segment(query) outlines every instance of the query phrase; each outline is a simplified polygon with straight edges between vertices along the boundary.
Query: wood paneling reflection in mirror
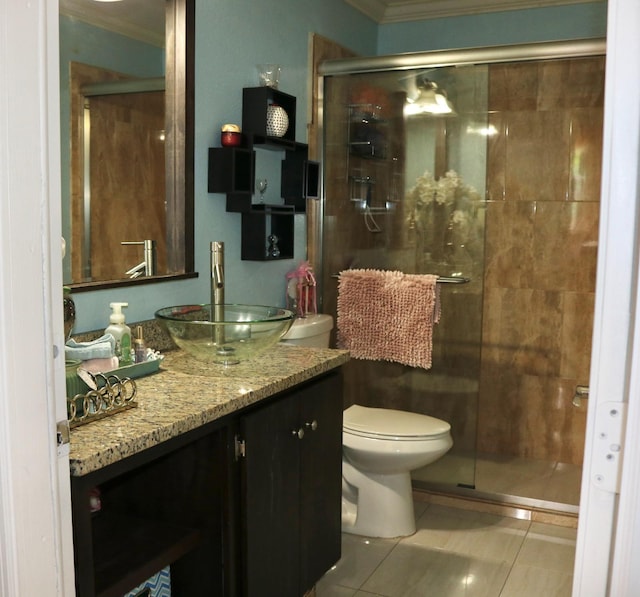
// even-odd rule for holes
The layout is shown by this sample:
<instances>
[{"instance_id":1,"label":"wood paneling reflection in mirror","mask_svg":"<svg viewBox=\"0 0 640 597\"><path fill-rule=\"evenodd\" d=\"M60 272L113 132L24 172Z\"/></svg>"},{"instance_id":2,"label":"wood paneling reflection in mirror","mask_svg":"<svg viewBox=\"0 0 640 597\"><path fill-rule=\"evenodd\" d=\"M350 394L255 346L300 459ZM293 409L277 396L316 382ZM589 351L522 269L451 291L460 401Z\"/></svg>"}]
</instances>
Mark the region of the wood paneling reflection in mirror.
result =
<instances>
[{"instance_id":1,"label":"wood paneling reflection in mirror","mask_svg":"<svg viewBox=\"0 0 640 597\"><path fill-rule=\"evenodd\" d=\"M151 239L156 241L157 274L166 274L166 217L164 201L165 192L164 123L164 91L151 91L140 93L117 93L105 95L87 95L82 90L88 83L125 80L125 76L88 65L73 63L71 67L72 97L72 171L76 174L71 181L72 247L72 275L74 281L96 281L120 279L142 259L142 247L122 245L122 241L140 241Z\"/></svg>"}]
</instances>

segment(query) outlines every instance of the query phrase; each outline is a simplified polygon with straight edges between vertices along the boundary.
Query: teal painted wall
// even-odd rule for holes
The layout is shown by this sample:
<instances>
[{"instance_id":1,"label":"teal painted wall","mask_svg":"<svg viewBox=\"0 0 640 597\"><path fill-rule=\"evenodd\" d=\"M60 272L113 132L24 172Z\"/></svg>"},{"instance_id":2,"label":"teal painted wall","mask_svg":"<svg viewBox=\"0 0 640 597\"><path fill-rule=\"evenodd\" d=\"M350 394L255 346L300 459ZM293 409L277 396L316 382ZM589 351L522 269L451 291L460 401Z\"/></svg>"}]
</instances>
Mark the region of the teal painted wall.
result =
<instances>
[{"instance_id":1,"label":"teal painted wall","mask_svg":"<svg viewBox=\"0 0 640 597\"><path fill-rule=\"evenodd\" d=\"M224 123L241 121L241 88L257 85L256 63L278 62L283 68L279 89L297 97L297 139L305 142L309 92L309 34L316 32L364 55L371 55L456 47L604 36L606 9L601 4L587 4L571 7L502 13L379 27L369 19L339 0L232 0L196 0L195 187L195 245L198 279L75 294L78 313L76 332L102 328L107 325L110 301L128 301L127 320L132 322L152 318L155 310L161 306L209 301L209 244L211 240L225 241L226 263L226 302L285 305L284 275L306 256L305 216L297 215L295 259L272 262L245 262L240 260L240 214L226 213L224 196L207 192L207 148L219 145L220 126ZM268 174L274 167L275 156L258 155L257 172L276 180Z\"/></svg>"},{"instance_id":2,"label":"teal painted wall","mask_svg":"<svg viewBox=\"0 0 640 597\"><path fill-rule=\"evenodd\" d=\"M285 273L306 257L305 217L296 215L296 247L294 259L274 262L245 262L240 260L240 214L226 213L224 195L207 193L207 153L209 147L219 146L220 126L228 122L241 123L242 87L257 86L256 63L278 63L283 67L279 89L297 97L297 141L306 141L307 106L309 101L308 79L309 37L314 32L320 34L365 55L376 54L377 25L341 0L196 0L195 181L195 243L197 279L146 285L138 287L76 293L74 297L78 313L75 332L104 328L108 324L109 302L122 300L130 303L125 315L130 322L153 318L154 311L161 306L209 301L209 244L211 240L225 241L226 281L226 301L276 305L285 305ZM259 155L257 171L269 172L268 156Z\"/></svg>"},{"instance_id":3,"label":"teal painted wall","mask_svg":"<svg viewBox=\"0 0 640 597\"><path fill-rule=\"evenodd\" d=\"M605 37L606 31L607 1L533 9L501 12L382 25L379 30L378 53L382 55L443 49L451 49L516 44L575 39Z\"/></svg>"}]
</instances>

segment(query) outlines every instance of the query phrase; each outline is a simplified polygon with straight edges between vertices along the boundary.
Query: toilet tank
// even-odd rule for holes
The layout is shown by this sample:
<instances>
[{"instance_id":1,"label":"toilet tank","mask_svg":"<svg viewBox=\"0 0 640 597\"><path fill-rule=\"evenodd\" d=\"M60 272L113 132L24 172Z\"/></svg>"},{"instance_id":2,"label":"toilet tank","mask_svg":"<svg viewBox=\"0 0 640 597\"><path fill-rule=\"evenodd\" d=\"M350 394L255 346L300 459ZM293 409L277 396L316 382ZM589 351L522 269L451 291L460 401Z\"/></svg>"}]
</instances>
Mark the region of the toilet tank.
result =
<instances>
[{"instance_id":1,"label":"toilet tank","mask_svg":"<svg viewBox=\"0 0 640 597\"><path fill-rule=\"evenodd\" d=\"M333 327L333 320L332 316L325 314L313 314L305 317L295 319L291 327L280 341L286 344L291 344L301 346L324 348L328 348L330 340L330 333Z\"/></svg>"}]
</instances>

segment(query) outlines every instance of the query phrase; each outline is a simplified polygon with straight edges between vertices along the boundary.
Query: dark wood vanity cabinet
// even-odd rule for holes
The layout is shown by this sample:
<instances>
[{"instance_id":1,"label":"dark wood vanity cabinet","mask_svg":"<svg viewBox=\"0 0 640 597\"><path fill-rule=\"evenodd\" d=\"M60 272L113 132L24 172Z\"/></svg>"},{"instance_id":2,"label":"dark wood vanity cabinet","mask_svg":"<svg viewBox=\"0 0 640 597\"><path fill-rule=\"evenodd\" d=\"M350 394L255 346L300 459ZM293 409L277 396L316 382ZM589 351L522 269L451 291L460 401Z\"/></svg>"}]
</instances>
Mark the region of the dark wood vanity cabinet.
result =
<instances>
[{"instance_id":1,"label":"dark wood vanity cabinet","mask_svg":"<svg viewBox=\"0 0 640 597\"><path fill-rule=\"evenodd\" d=\"M302 597L340 557L341 527L342 388L340 377L334 374L301 387L289 397L275 401L269 405L242 416L240 420L240 437L243 442L244 455L241 459L242 538L244 595L248 597Z\"/></svg>"},{"instance_id":2,"label":"dark wood vanity cabinet","mask_svg":"<svg viewBox=\"0 0 640 597\"><path fill-rule=\"evenodd\" d=\"M342 390L341 373L336 370L123 460L83 476L72 476L71 488L77 597L120 597L165 567L170 566L172 597L220 596L301 597L340 557ZM98 513L90 513L90 494L98 487L102 507ZM244 440L244 457L239 449L238 440Z\"/></svg>"},{"instance_id":3,"label":"dark wood vanity cabinet","mask_svg":"<svg viewBox=\"0 0 640 597\"><path fill-rule=\"evenodd\" d=\"M107 467L84 476L72 477L71 485L76 587L77 597L121 597L169 564L173 596L213 594L224 596L234 595L230 581L233 563L229 556L226 539L232 532L228 515L233 471L233 440L227 427L208 426L186 434ZM90 496L97 488L102 509L94 514L90 510Z\"/></svg>"}]
</instances>

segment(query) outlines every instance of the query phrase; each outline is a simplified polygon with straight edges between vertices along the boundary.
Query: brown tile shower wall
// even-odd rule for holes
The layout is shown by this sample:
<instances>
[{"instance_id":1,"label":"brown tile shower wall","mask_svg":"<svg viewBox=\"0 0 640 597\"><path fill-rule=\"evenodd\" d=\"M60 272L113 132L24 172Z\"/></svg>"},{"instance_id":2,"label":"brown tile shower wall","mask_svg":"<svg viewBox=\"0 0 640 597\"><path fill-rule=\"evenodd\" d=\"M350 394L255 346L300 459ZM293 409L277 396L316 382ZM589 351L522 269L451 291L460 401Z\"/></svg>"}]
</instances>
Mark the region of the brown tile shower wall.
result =
<instances>
[{"instance_id":1,"label":"brown tile shower wall","mask_svg":"<svg viewBox=\"0 0 640 597\"><path fill-rule=\"evenodd\" d=\"M498 132L488 143L485 277L479 406L478 411L478 451L578 464L582 463L586 409L571 405L576 385L588 385L593 317L598 232L604 79L604 57L490 66L489 97L490 122Z\"/></svg>"}]
</instances>

